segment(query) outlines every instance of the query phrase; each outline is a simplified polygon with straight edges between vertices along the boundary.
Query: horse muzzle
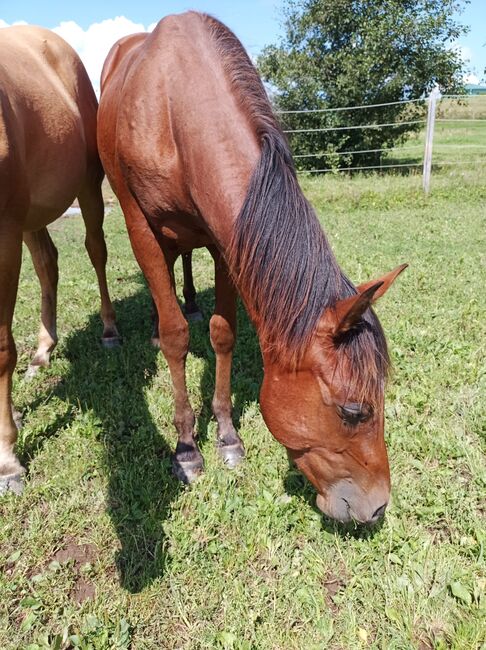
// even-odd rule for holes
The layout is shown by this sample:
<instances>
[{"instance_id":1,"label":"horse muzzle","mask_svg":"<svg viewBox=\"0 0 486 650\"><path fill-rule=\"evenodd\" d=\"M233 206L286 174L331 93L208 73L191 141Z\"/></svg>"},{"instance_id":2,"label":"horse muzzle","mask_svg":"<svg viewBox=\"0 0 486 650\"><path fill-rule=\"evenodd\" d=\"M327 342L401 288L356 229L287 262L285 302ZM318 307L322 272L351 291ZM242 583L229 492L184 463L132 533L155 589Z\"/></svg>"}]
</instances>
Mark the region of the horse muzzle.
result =
<instances>
[{"instance_id":1,"label":"horse muzzle","mask_svg":"<svg viewBox=\"0 0 486 650\"><path fill-rule=\"evenodd\" d=\"M354 522L366 525L372 525L378 522L384 514L390 498L390 491L387 485L375 487L371 490L365 491L350 480L340 480L329 489L325 495L318 494L316 502L317 507L326 515L342 523Z\"/></svg>"}]
</instances>

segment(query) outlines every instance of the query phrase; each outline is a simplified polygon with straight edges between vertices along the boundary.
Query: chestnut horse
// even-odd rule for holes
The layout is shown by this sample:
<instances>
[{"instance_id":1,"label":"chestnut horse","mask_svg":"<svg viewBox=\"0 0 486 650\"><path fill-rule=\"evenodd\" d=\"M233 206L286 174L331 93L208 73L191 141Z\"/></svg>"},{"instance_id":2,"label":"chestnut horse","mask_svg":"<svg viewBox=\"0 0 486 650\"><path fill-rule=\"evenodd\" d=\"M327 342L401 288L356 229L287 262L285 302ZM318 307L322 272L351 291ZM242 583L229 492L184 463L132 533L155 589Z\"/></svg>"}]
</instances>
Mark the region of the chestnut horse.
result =
<instances>
[{"instance_id":1,"label":"chestnut horse","mask_svg":"<svg viewBox=\"0 0 486 650\"><path fill-rule=\"evenodd\" d=\"M259 401L266 425L318 491L317 506L327 515L341 521L375 522L384 512L390 496L390 475L384 439L384 387L388 364L387 344L371 303L385 293L403 266L378 280L355 288L340 270L314 212L299 187L288 144L270 106L263 86L241 43L223 24L208 16L192 12L162 19L152 33L126 37L113 46L104 65L98 123L98 143L102 162L123 210L133 250L150 286L159 315L160 344L172 375L175 403L175 425L179 436L173 463L176 475L189 482L202 470L203 461L194 437L194 416L186 390L185 363L189 342L188 324L181 314L174 289L173 266L177 256L198 247L207 247L214 258L216 307L210 322L210 339L216 355L216 379L212 408L218 424L218 451L229 465L235 465L244 455L243 445L233 426L230 384L231 361L236 329L236 290L240 292L259 337L265 370Z\"/></svg>"},{"instance_id":2,"label":"chestnut horse","mask_svg":"<svg viewBox=\"0 0 486 650\"><path fill-rule=\"evenodd\" d=\"M97 275L100 289L104 344L115 345L118 339L114 313L108 292L105 271L107 254L102 227L104 212L101 184L104 175L97 152L96 135L97 100L84 67L74 50L56 34L48 30L30 26L16 26L0 30L0 376L0 492L21 490L23 469L14 453L17 431L11 403L12 374L16 363L16 350L12 334L12 322L20 270L23 239L29 248L42 290L41 321L37 350L26 375L32 376L39 367L47 365L52 351L56 344L57 251L45 227L63 214L77 196L86 228L86 247Z\"/></svg>"}]
</instances>

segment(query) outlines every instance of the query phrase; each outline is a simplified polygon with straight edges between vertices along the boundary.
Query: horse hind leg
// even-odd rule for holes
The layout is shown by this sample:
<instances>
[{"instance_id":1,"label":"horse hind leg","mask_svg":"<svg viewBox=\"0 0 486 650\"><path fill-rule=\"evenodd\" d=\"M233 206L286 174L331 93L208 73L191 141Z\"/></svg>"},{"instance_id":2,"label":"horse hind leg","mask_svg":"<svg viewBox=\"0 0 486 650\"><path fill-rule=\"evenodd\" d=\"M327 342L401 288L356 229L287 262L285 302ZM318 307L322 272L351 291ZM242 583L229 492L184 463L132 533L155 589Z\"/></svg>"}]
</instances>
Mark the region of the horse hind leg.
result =
<instances>
[{"instance_id":1,"label":"horse hind leg","mask_svg":"<svg viewBox=\"0 0 486 650\"><path fill-rule=\"evenodd\" d=\"M183 292L185 303L184 308L184 312L187 320L193 322L202 321L203 317L195 300L196 294L193 280L192 269L192 252L182 254L183 274L184 281ZM159 318L157 308L154 300L152 296L151 316L152 326L151 342L154 347L160 348L159 327Z\"/></svg>"},{"instance_id":2,"label":"horse hind leg","mask_svg":"<svg viewBox=\"0 0 486 650\"><path fill-rule=\"evenodd\" d=\"M220 455L228 467L232 468L239 464L245 455L244 446L234 427L232 419L231 384L231 377L232 355L236 337L236 290L229 276L227 267L221 255L212 248L211 252L215 262L215 291L216 297L215 312L210 321L210 340L216 356L216 368L215 389L212 404L213 413L217 421L217 448Z\"/></svg>"},{"instance_id":3,"label":"horse hind leg","mask_svg":"<svg viewBox=\"0 0 486 650\"><path fill-rule=\"evenodd\" d=\"M88 254L97 276L101 300L101 316L103 323L102 343L104 347L117 347L121 340L116 324L115 312L113 308L109 294L106 276L107 250L103 231L104 211L104 203L101 188L102 175L98 173L93 178L89 176L78 196L79 203L86 229L86 236L85 243Z\"/></svg>"},{"instance_id":4,"label":"horse hind leg","mask_svg":"<svg viewBox=\"0 0 486 650\"><path fill-rule=\"evenodd\" d=\"M58 258L57 250L46 228L42 229L36 232L24 233L24 240L30 252L34 266L41 288L41 321L38 338L38 345L37 350L26 372L26 378L31 378L37 374L39 368L48 366L51 354L57 343L56 316L57 312Z\"/></svg>"},{"instance_id":5,"label":"horse hind leg","mask_svg":"<svg viewBox=\"0 0 486 650\"><path fill-rule=\"evenodd\" d=\"M185 303L184 309L187 320L196 322L197 321L201 321L203 318L202 314L196 302L196 291L194 285L192 269L192 250L191 252L182 254L183 275L184 281L183 292Z\"/></svg>"},{"instance_id":6,"label":"horse hind leg","mask_svg":"<svg viewBox=\"0 0 486 650\"><path fill-rule=\"evenodd\" d=\"M13 418L14 411L11 398L12 388L12 375L16 364L17 356L16 349L11 329L21 263L22 239L21 231L12 231L12 221L0 227L0 494L10 491L18 494L22 491L24 470L14 452L14 448L17 438L17 427Z\"/></svg>"}]
</instances>

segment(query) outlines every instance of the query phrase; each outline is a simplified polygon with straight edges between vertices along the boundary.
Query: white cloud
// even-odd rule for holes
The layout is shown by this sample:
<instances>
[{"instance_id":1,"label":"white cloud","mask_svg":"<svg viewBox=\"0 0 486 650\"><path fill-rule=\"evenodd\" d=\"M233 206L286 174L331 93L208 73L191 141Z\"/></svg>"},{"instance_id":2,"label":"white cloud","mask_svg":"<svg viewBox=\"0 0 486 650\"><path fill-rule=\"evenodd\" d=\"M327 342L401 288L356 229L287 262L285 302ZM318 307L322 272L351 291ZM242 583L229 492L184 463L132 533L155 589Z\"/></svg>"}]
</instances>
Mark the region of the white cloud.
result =
<instances>
[{"instance_id":1,"label":"white cloud","mask_svg":"<svg viewBox=\"0 0 486 650\"><path fill-rule=\"evenodd\" d=\"M0 19L0 28L8 27L10 25L4 21L5 20ZM24 21L17 21L13 23L11 24L13 25L23 25L28 24Z\"/></svg>"},{"instance_id":2,"label":"white cloud","mask_svg":"<svg viewBox=\"0 0 486 650\"><path fill-rule=\"evenodd\" d=\"M471 73L464 75L464 83L470 84L477 85L481 82L478 76L472 73Z\"/></svg>"},{"instance_id":3,"label":"white cloud","mask_svg":"<svg viewBox=\"0 0 486 650\"><path fill-rule=\"evenodd\" d=\"M472 48L471 47L458 44L453 44L452 49L458 53L465 67L463 78L464 83L469 84L479 84L481 80L478 74L478 70L477 66L472 65L472 63L476 57Z\"/></svg>"},{"instance_id":4,"label":"white cloud","mask_svg":"<svg viewBox=\"0 0 486 650\"><path fill-rule=\"evenodd\" d=\"M146 28L143 24L134 22L124 16L118 16L112 19L107 19L97 23L93 23L85 31L74 21L62 22L52 29L68 42L79 54L87 70L89 76L98 95L99 90L101 70L105 59L112 45L119 39L127 35L139 32L152 31L157 23L153 23ZM0 28L9 26L6 22L0 19ZM23 20L14 24L26 24Z\"/></svg>"},{"instance_id":5,"label":"white cloud","mask_svg":"<svg viewBox=\"0 0 486 650\"><path fill-rule=\"evenodd\" d=\"M53 30L66 40L79 54L85 66L96 91L99 95L99 87L101 71L104 61L112 45L119 39L133 33L149 31L140 23L135 23L123 16L118 16L112 19L107 19L89 26L87 30L83 30L75 21L62 22Z\"/></svg>"}]
</instances>

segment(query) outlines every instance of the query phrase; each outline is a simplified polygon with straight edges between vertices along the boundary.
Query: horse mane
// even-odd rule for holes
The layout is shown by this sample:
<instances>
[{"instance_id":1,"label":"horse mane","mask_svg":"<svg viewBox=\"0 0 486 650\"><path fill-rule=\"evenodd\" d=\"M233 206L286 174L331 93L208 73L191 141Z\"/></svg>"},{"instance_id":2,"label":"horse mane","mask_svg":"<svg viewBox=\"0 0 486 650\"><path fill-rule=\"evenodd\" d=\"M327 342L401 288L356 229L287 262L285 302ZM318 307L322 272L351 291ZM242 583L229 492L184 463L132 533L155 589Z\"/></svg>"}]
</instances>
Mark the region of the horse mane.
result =
<instances>
[{"instance_id":1,"label":"horse mane","mask_svg":"<svg viewBox=\"0 0 486 650\"><path fill-rule=\"evenodd\" d=\"M226 258L235 283L243 292L256 314L262 348L276 360L295 368L314 336L318 322L325 309L334 305L337 300L355 294L357 290L341 271L315 213L299 186L289 145L271 106L259 75L238 39L227 27L211 16L202 15L220 56L232 89L255 129L261 145L261 156L252 174L246 196L235 223L233 235ZM385 337L376 315L370 308L364 315L362 325L336 344L344 354L339 356L356 377L356 386L362 385L364 377L368 378L366 390L373 392L384 383L389 363Z\"/></svg>"}]
</instances>

